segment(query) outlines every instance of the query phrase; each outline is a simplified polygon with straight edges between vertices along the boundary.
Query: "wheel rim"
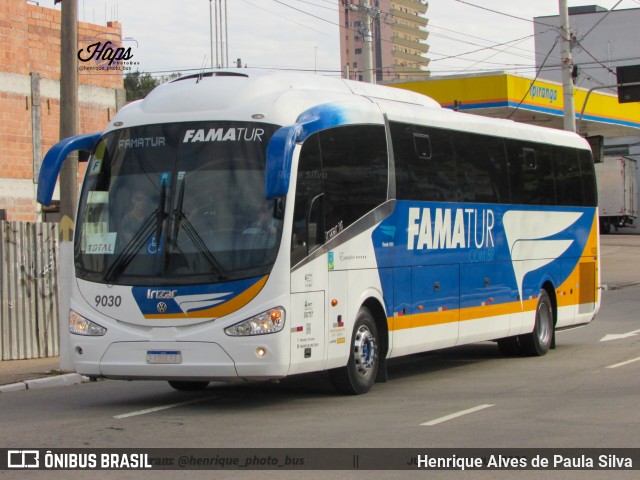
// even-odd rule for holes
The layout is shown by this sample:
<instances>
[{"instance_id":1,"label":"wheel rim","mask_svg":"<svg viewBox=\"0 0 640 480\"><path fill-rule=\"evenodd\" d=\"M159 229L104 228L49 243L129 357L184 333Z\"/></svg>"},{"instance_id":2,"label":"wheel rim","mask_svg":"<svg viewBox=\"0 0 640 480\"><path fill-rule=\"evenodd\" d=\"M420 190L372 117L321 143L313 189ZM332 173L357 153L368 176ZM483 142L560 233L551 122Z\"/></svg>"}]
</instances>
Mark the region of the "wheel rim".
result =
<instances>
[{"instance_id":1,"label":"wheel rim","mask_svg":"<svg viewBox=\"0 0 640 480\"><path fill-rule=\"evenodd\" d=\"M353 347L354 359L356 371L360 376L365 377L369 375L375 364L376 354L376 340L372 333L366 326L362 325L356 333Z\"/></svg>"},{"instance_id":2,"label":"wheel rim","mask_svg":"<svg viewBox=\"0 0 640 480\"><path fill-rule=\"evenodd\" d=\"M538 307L537 335L540 343L544 345L550 342L551 337L552 325L552 314L550 306L544 302L541 302Z\"/></svg>"}]
</instances>

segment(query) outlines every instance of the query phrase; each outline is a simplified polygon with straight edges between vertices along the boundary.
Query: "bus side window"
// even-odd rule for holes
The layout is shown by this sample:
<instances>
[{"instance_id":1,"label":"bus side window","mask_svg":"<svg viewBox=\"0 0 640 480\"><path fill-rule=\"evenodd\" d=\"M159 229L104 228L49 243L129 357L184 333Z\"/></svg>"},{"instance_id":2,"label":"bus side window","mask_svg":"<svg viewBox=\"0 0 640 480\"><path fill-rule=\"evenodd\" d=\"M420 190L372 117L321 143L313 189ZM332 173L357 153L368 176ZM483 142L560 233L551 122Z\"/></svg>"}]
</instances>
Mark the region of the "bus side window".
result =
<instances>
[{"instance_id":1,"label":"bus side window","mask_svg":"<svg viewBox=\"0 0 640 480\"><path fill-rule=\"evenodd\" d=\"M324 191L325 241L329 240L386 201L388 182L388 167L386 137L383 125L353 125L334 128L323 131L319 134L322 159Z\"/></svg>"},{"instance_id":2,"label":"bus side window","mask_svg":"<svg viewBox=\"0 0 640 480\"><path fill-rule=\"evenodd\" d=\"M553 147L552 152L557 202L558 205L569 206L580 206L584 205L583 192L578 153L575 149L563 147Z\"/></svg>"},{"instance_id":3,"label":"bus side window","mask_svg":"<svg viewBox=\"0 0 640 480\"><path fill-rule=\"evenodd\" d=\"M461 192L461 201L484 203L507 203L509 199L509 183L505 150L502 139L495 137L464 132L452 132L453 144L458 172L458 182Z\"/></svg>"},{"instance_id":4,"label":"bus side window","mask_svg":"<svg viewBox=\"0 0 640 480\"><path fill-rule=\"evenodd\" d=\"M299 160L291 244L291 264L294 265L306 257L318 244L318 232L323 232L324 228L323 221L323 184L322 165L318 135L316 134L307 139L302 147Z\"/></svg>"},{"instance_id":5,"label":"bus side window","mask_svg":"<svg viewBox=\"0 0 640 480\"><path fill-rule=\"evenodd\" d=\"M555 191L553 173L553 169L550 152L546 145L541 144L525 143L512 139L508 144L509 170L512 197L511 202L516 204L551 205L555 204Z\"/></svg>"},{"instance_id":6,"label":"bus side window","mask_svg":"<svg viewBox=\"0 0 640 480\"><path fill-rule=\"evenodd\" d=\"M584 150L579 150L578 155L583 193L583 202L584 206L594 207L597 206L597 193L595 173L594 166L594 162L590 151Z\"/></svg>"},{"instance_id":7,"label":"bus side window","mask_svg":"<svg viewBox=\"0 0 640 480\"><path fill-rule=\"evenodd\" d=\"M436 129L421 126L405 124L397 122L390 122L390 126L396 171L396 197L401 200L450 201L457 199L458 191L456 176L455 161L451 151L450 140L446 132Z\"/></svg>"}]
</instances>

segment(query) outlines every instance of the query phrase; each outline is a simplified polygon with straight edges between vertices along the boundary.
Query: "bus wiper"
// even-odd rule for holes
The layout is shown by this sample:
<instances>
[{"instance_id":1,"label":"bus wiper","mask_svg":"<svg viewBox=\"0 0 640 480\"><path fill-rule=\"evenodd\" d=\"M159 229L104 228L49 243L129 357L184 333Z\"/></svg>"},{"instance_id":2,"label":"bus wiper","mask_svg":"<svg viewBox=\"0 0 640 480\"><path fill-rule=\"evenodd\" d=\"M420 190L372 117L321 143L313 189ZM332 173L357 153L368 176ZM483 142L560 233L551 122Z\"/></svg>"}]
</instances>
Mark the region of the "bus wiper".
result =
<instances>
[{"instance_id":1,"label":"bus wiper","mask_svg":"<svg viewBox=\"0 0 640 480\"><path fill-rule=\"evenodd\" d=\"M167 215L164 209L165 205L167 187L165 182L162 182L160 196L160 201L158 207L146 220L106 272L103 278L106 282L111 282L122 274L152 233L155 231L155 240L158 244L159 249L163 223Z\"/></svg>"},{"instance_id":2,"label":"bus wiper","mask_svg":"<svg viewBox=\"0 0 640 480\"><path fill-rule=\"evenodd\" d=\"M218 276L219 281L227 278L223 273L223 269L208 248L201 236L193 226L186 216L183 211L183 204L185 189L186 179L183 180L179 191L177 205L172 215L173 219L173 225L171 239L172 247L177 250L178 233L181 226L198 250L205 258Z\"/></svg>"},{"instance_id":3,"label":"bus wiper","mask_svg":"<svg viewBox=\"0 0 640 480\"><path fill-rule=\"evenodd\" d=\"M218 276L218 280L225 280L228 278L224 275L224 271L222 267L210 251L200 235L181 210L178 214L178 218L179 224L187 234L198 250L205 258ZM176 228L176 235L177 233L177 226Z\"/></svg>"},{"instance_id":4,"label":"bus wiper","mask_svg":"<svg viewBox=\"0 0 640 480\"><path fill-rule=\"evenodd\" d=\"M156 219L161 217L160 210L155 210L145 221L115 260L106 272L103 278L106 282L111 282L121 274L127 267L147 240L154 230L154 225L156 225L155 229L157 232L157 224Z\"/></svg>"},{"instance_id":5,"label":"bus wiper","mask_svg":"<svg viewBox=\"0 0 640 480\"><path fill-rule=\"evenodd\" d=\"M177 240L178 232L181 221L183 214L183 203L184 199L185 187L186 180L183 179L179 190L177 206L173 212L173 225L171 237L174 250L177 248Z\"/></svg>"},{"instance_id":6,"label":"bus wiper","mask_svg":"<svg viewBox=\"0 0 640 480\"><path fill-rule=\"evenodd\" d=\"M162 181L161 185L160 200L157 211L155 237L159 245L162 231L162 226L165 219L167 215L165 211L166 192L167 188L166 182Z\"/></svg>"}]
</instances>

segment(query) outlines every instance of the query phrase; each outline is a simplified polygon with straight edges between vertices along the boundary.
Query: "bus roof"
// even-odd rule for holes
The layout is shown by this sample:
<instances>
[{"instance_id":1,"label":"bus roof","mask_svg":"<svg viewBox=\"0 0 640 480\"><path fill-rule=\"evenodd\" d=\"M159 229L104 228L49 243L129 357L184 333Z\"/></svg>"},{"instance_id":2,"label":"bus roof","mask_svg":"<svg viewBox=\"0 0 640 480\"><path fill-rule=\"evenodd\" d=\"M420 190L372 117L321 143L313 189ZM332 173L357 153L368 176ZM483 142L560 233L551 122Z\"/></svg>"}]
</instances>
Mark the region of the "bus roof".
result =
<instances>
[{"instance_id":1,"label":"bus roof","mask_svg":"<svg viewBox=\"0 0 640 480\"><path fill-rule=\"evenodd\" d=\"M345 109L371 111L372 103L379 105L380 115L375 119L367 112L366 117L372 123L383 123L385 114L390 121L411 123L504 137L551 143L585 149L589 148L588 143L576 134L504 120L456 112L443 108L434 100L424 95L403 89L318 75L251 69L230 69L185 76L157 87L145 99L130 103L118 112L109 125L106 131L118 128L159 123L220 120L260 122L283 126L295 124L303 113L315 107L330 104L345 105Z\"/></svg>"}]
</instances>

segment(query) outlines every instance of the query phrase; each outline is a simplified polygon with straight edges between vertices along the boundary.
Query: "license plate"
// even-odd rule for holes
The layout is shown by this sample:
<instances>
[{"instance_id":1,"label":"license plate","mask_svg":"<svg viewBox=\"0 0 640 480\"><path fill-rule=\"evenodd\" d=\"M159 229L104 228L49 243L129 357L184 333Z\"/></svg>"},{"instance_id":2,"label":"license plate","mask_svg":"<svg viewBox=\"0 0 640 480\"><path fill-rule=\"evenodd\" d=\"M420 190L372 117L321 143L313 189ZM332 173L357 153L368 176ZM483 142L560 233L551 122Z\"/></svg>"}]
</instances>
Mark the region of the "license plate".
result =
<instances>
[{"instance_id":1,"label":"license plate","mask_svg":"<svg viewBox=\"0 0 640 480\"><path fill-rule=\"evenodd\" d=\"M182 360L181 353L180 351L147 351L147 364L180 364Z\"/></svg>"}]
</instances>

